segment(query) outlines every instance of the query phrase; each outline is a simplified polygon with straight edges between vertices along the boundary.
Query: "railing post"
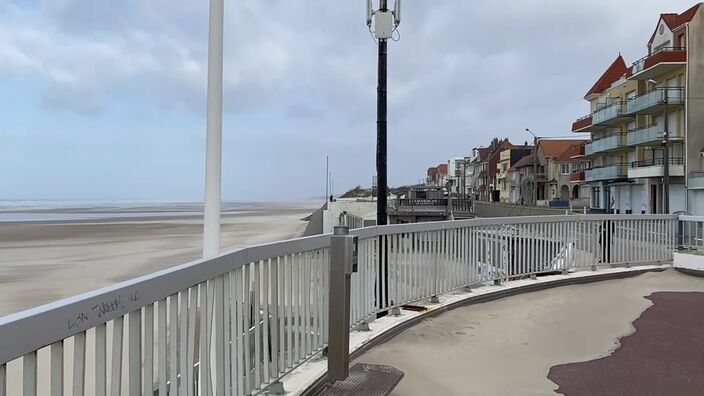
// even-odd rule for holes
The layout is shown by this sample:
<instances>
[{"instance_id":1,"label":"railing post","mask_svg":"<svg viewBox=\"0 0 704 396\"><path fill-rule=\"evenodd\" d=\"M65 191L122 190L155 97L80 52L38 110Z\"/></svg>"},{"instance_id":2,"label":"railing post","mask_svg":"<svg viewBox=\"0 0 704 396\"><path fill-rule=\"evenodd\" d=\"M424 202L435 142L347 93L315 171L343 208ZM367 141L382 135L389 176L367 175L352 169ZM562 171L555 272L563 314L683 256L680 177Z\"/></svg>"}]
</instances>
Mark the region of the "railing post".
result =
<instances>
[{"instance_id":1,"label":"railing post","mask_svg":"<svg viewBox=\"0 0 704 396\"><path fill-rule=\"evenodd\" d=\"M345 380L349 374L349 341L350 319L350 289L351 273L357 271L357 236L349 236L349 228L345 226L336 226L330 242L329 303L328 307L329 319L327 360L328 358L328 381Z\"/></svg>"}]
</instances>

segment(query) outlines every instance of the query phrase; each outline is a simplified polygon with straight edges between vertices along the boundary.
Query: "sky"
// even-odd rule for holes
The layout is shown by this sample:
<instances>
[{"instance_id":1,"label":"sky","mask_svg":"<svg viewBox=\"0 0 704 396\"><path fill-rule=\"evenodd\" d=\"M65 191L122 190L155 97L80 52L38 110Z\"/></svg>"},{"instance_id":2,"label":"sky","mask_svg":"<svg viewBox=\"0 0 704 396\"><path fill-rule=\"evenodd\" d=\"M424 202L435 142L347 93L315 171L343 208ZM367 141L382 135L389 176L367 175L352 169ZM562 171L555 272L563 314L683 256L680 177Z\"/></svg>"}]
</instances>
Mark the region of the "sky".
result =
<instances>
[{"instance_id":1,"label":"sky","mask_svg":"<svg viewBox=\"0 0 704 396\"><path fill-rule=\"evenodd\" d=\"M204 184L208 14L207 0L0 0L0 199L73 199L202 201ZM575 0L468 1L450 0L404 0L399 42L389 42L388 174L390 186L414 183L425 176L427 168L486 144L495 136L519 143L532 138L524 131L527 127L540 136L568 136L573 121L589 112L584 94L620 52L629 64L648 53L646 44L662 12L681 12L695 4L695 0ZM328 155L336 194L357 185L369 186L375 173L377 47L366 27L364 1L296 0L225 0L223 158L223 199L230 201L292 201L324 196L325 188L325 159Z\"/></svg>"}]
</instances>

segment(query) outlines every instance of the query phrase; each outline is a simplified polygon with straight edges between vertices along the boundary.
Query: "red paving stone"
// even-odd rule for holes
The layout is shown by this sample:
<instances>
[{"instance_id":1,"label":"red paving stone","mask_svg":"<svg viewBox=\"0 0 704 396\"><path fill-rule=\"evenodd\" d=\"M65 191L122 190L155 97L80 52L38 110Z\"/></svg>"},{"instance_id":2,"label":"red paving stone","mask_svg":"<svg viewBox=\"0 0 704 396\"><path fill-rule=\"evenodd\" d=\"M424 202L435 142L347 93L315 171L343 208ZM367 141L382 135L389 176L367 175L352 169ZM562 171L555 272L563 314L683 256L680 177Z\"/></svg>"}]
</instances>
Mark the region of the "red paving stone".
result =
<instances>
[{"instance_id":1,"label":"red paving stone","mask_svg":"<svg viewBox=\"0 0 704 396\"><path fill-rule=\"evenodd\" d=\"M621 396L636 395L640 396L651 395L665 396L704 395L704 292L656 292L647 297L654 305L645 310L638 319L633 322L636 332L619 340L622 345L609 356L590 361L552 366L547 377L560 386L557 392L568 396L595 395L617 395Z\"/></svg>"}]
</instances>

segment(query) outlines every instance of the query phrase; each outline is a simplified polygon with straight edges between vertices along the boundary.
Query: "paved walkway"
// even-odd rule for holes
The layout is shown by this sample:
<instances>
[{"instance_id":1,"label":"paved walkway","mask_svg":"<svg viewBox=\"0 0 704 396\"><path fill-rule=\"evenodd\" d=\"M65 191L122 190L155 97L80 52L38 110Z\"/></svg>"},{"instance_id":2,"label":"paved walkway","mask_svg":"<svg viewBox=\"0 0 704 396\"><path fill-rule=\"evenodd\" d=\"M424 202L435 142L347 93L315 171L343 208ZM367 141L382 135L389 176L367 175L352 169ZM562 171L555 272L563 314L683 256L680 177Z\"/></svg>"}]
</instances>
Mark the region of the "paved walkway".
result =
<instances>
[{"instance_id":1,"label":"paved walkway","mask_svg":"<svg viewBox=\"0 0 704 396\"><path fill-rule=\"evenodd\" d=\"M404 378L392 395L538 395L555 394L557 390L568 395L605 395L609 389L616 389L618 394L629 388L629 381L637 381L640 377L603 374L609 365L627 361L634 367L649 365L663 347L645 348L643 344L662 344L672 352L659 368L661 376L650 379L663 386L673 381L663 381L668 366L677 375L684 372L689 377L702 372L702 352L685 353L691 346L702 341L692 341L692 334L704 334L702 319L688 320L688 310L674 310L665 318L661 313L678 304L674 299L685 296L691 309L696 309L693 304L703 304L693 300L692 294L656 294L650 299L645 297L657 292L704 292L704 280L668 270L661 273L649 273L632 278L549 289L456 309L434 318L430 318L361 356L359 362L391 365L405 372ZM635 394L681 394L690 388L696 395L704 392L693 386L674 388L633 387ZM671 327L661 324L649 330L651 299L656 302L653 311L658 322L679 323ZM645 336L639 338L639 334L623 339L624 349L618 349L620 340L636 331L632 324L644 311L643 320L634 324ZM581 365L569 363L595 361L599 363ZM663 296L663 308L658 307L659 296Z\"/></svg>"},{"instance_id":2,"label":"paved walkway","mask_svg":"<svg viewBox=\"0 0 704 396\"><path fill-rule=\"evenodd\" d=\"M621 346L610 356L585 362L567 364L552 367L547 377L560 385L558 392L568 395L617 395L621 396L658 395L704 395L704 320L704 292L657 292L646 298L652 301L654 305L645 310L633 324L636 330L632 335L623 338L620 342Z\"/></svg>"}]
</instances>

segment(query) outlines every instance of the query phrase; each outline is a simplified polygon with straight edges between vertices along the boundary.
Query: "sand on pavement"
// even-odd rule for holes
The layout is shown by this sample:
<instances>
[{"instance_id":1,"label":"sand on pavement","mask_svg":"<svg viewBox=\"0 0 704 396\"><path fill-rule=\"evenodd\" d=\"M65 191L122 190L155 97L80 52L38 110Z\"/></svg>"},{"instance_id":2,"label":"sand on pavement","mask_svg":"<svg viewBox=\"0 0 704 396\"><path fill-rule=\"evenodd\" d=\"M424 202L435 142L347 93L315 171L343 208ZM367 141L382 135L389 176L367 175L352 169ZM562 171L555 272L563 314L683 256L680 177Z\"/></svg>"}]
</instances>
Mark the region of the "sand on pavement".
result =
<instances>
[{"instance_id":1,"label":"sand on pavement","mask_svg":"<svg viewBox=\"0 0 704 396\"><path fill-rule=\"evenodd\" d=\"M434 318L430 318L400 334L390 341L369 351L357 359L358 362L391 365L405 372L405 376L392 395L398 396L417 395L552 395L558 386L547 377L550 368L558 364L586 361L609 355L618 347L618 339L635 331L631 323L653 303L644 297L658 291L704 291L704 279L689 276L670 270L661 273L648 273L632 278L561 287L519 295L495 301L455 309Z\"/></svg>"}]
</instances>

